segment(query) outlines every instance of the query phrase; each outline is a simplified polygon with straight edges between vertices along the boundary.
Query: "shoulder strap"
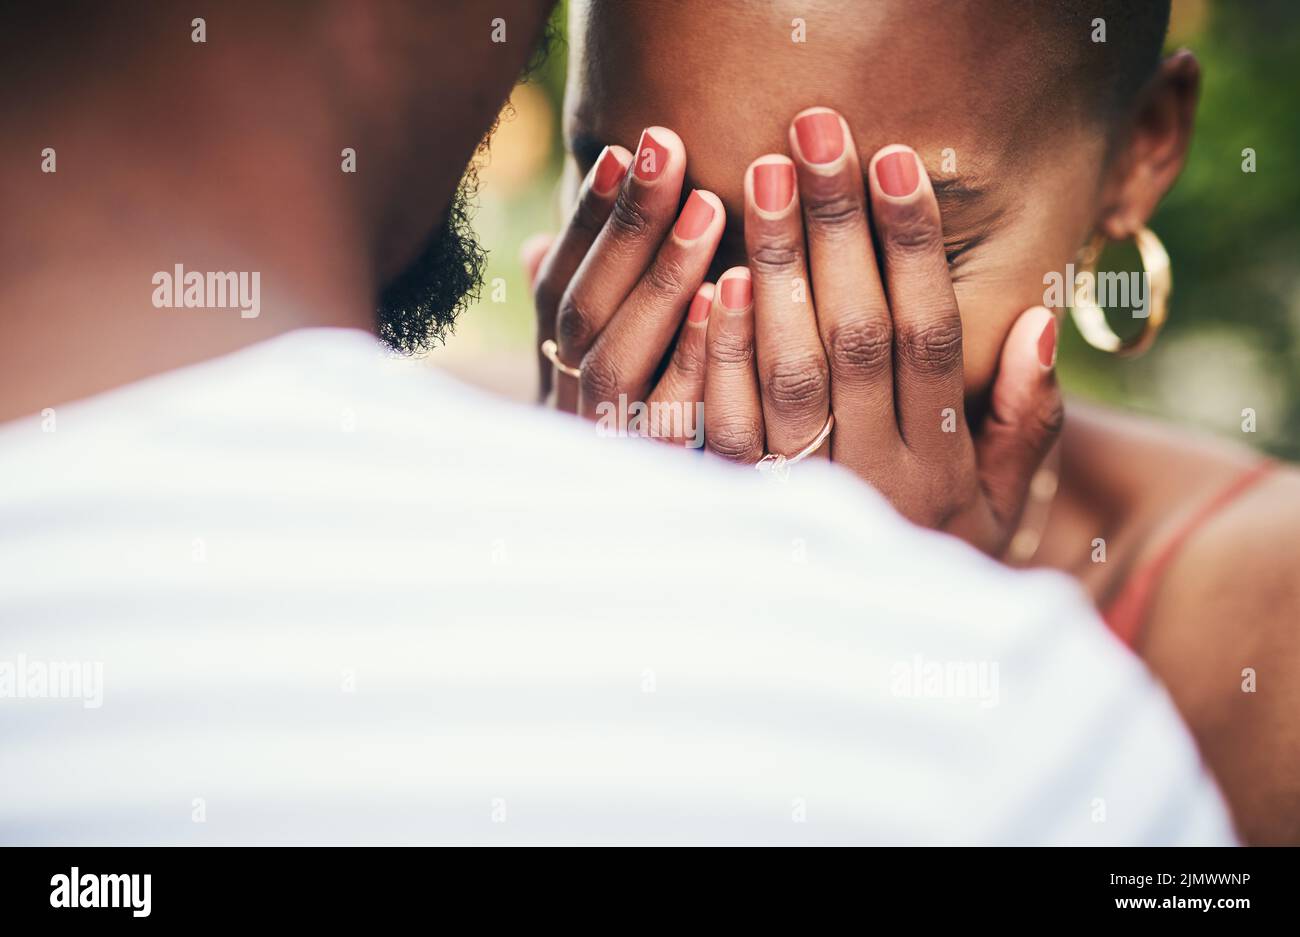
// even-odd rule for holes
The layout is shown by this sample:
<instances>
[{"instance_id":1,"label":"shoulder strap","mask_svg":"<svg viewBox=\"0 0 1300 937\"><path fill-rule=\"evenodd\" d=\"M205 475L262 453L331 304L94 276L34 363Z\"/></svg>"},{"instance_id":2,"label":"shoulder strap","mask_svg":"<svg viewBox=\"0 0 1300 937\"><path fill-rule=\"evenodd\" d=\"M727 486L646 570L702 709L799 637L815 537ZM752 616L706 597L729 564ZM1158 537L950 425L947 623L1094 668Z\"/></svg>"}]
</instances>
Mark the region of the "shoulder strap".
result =
<instances>
[{"instance_id":1,"label":"shoulder strap","mask_svg":"<svg viewBox=\"0 0 1300 937\"><path fill-rule=\"evenodd\" d=\"M1275 468L1276 463L1265 460L1240 474L1188 518L1161 547L1154 557L1134 572L1116 596L1102 610L1103 618L1114 633L1130 647L1134 646L1148 615L1160 581L1184 544L1197 530Z\"/></svg>"}]
</instances>

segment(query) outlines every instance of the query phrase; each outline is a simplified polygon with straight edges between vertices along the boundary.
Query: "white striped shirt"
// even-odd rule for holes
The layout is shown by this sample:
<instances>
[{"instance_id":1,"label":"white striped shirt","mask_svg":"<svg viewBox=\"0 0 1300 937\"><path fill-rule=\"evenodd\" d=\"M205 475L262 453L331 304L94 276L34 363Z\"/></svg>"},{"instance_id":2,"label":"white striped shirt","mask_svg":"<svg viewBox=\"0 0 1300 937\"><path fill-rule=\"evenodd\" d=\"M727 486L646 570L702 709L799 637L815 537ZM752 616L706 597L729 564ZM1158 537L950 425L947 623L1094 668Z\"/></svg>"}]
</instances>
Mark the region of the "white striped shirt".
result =
<instances>
[{"instance_id":1,"label":"white striped shirt","mask_svg":"<svg viewBox=\"0 0 1300 937\"><path fill-rule=\"evenodd\" d=\"M362 332L305 330L0 428L0 842L14 843L1229 843L1234 837L1219 797L1164 692L1108 634L1073 583L1053 573L1013 573L950 538L910 527L868 488L828 465L800 465L784 485L703 457L640 441L597 439L592 425L495 400L429 371L394 366Z\"/></svg>"}]
</instances>

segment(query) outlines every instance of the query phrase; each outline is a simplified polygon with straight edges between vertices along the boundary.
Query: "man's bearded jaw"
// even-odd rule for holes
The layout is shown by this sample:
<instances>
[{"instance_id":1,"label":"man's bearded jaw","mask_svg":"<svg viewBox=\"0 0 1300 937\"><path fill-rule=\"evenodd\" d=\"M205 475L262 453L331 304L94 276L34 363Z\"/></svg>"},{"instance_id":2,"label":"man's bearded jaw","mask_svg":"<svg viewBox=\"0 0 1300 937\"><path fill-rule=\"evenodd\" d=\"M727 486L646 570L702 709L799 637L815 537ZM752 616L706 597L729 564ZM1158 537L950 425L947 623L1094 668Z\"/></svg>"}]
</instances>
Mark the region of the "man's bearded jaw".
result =
<instances>
[{"instance_id":1,"label":"man's bearded jaw","mask_svg":"<svg viewBox=\"0 0 1300 937\"><path fill-rule=\"evenodd\" d=\"M476 169L472 166L461 183L440 225L432 234L416 259L383 290L377 312L378 334L385 343L398 352L411 355L423 354L444 343L460 313L479 298L485 272L487 253L478 243L470 222L477 189Z\"/></svg>"},{"instance_id":2,"label":"man's bearded jaw","mask_svg":"<svg viewBox=\"0 0 1300 937\"><path fill-rule=\"evenodd\" d=\"M382 290L377 311L378 336L396 352L419 356L444 343L461 312L479 299L486 270L487 251L479 244L471 223L478 185L477 170L488 153L490 143L501 120L499 114L479 145L443 219L414 261ZM541 38L522 76L525 82L537 79L552 47L562 40L561 20L554 15L548 19Z\"/></svg>"}]
</instances>

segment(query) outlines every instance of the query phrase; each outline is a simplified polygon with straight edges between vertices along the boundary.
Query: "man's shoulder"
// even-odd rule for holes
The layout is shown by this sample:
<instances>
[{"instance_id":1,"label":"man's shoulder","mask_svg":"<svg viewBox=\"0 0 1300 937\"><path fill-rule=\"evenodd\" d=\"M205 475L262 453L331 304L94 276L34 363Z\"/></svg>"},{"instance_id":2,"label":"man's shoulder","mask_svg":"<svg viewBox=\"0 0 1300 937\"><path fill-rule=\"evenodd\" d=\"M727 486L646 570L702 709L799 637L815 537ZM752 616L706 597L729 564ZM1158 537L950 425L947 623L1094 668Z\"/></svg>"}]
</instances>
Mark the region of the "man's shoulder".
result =
<instances>
[{"instance_id":1,"label":"man's shoulder","mask_svg":"<svg viewBox=\"0 0 1300 937\"><path fill-rule=\"evenodd\" d=\"M868 486L826 462L805 462L776 479L708 456L646 440L608 437L593 423L494 397L425 366L387 359L373 338L353 331L317 329L298 332L66 408L44 423L39 417L3 428L0 441L10 455L11 505L36 491L56 502L94 492L141 518L153 509L174 516L180 502L192 527L242 524L245 537L267 539L333 517L339 534L374 543L424 543L426 552L448 558L441 570L463 570L483 555L513 555L515 574L554 575L552 588L591 589L591 578L624 576L726 605L759 603L754 610L840 609L845 615L872 613L903 622L960 622L964 632L1011 640L1052 608L1077 602L1063 577L1014 574L952 538L913 527ZM287 503L301 509L270 524Z\"/></svg>"},{"instance_id":2,"label":"man's shoulder","mask_svg":"<svg viewBox=\"0 0 1300 937\"><path fill-rule=\"evenodd\" d=\"M1133 821L1107 828L1088 821L1089 798L1104 790L1117 816L1166 816L1170 786L1201 775L1195 754L1147 677L1117 647L1063 576L1011 572L954 539L907 525L877 494L828 464L799 465L786 482L648 441L599 438L591 425L491 398L437 374L374 362L374 348L350 336L284 340L60 411L55 432L10 425L0 435L0 611L16 647L55 658L70 635L91 636L122 701L110 714L122 731L137 732L158 698L234 713L252 707L298 752L341 698L349 705L325 754L286 765L275 757L234 762L241 781L295 789L335 776L319 767L345 744L372 747L385 733L411 793L399 813L419 816L454 764L520 777L542 762L578 791L600 776L646 809L662 791L718 791L716 818L744 803L775 842L792 831L783 805L807 799L826 820L817 837L864 841L1069 842L1139 838ZM240 722L226 724L227 743L174 751L166 763L216 776L245 741ZM26 790L67 794L68 779L44 773L39 759L20 758ZM415 752L408 741L433 725L471 725ZM339 697L336 669L365 680L366 692ZM1080 740L1109 739L1102 752L1080 763ZM717 841L728 834L715 823L688 833ZM1140 783L1113 749L1148 767ZM1186 839L1174 823L1146 838ZM84 719L41 732L86 732ZM56 721L72 710L41 709ZM113 769L135 779L137 764Z\"/></svg>"},{"instance_id":3,"label":"man's shoulder","mask_svg":"<svg viewBox=\"0 0 1300 937\"><path fill-rule=\"evenodd\" d=\"M1091 626L1096 619L1077 584L1059 573L1014 571L947 535L919 528L902 518L876 491L846 470L821 460L806 461L775 477L729 463L708 454L641 439L609 438L592 422L503 401L460 386L442 392L461 395L467 404L455 410L467 435L482 427L499 428L478 450L485 463L508 463L518 491L532 501L525 509L577 556L590 555L677 567L672 579L681 585L698 577L712 584L720 604L737 602L742 591L770 604L796 595L813 609L833 609L846 615L866 613L900 623L940 625L1007 646L1040 629L1044 621Z\"/></svg>"}]
</instances>

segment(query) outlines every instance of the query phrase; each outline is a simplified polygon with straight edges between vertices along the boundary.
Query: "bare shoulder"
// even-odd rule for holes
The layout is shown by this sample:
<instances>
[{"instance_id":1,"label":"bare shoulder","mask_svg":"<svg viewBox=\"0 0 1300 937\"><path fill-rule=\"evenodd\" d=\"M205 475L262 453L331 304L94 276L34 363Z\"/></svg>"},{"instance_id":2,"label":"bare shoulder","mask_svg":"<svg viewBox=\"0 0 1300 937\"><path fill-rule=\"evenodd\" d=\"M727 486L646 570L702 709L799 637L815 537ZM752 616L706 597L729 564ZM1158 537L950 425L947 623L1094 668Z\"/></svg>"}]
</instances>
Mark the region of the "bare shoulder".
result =
<instances>
[{"instance_id":1,"label":"bare shoulder","mask_svg":"<svg viewBox=\"0 0 1300 937\"><path fill-rule=\"evenodd\" d=\"M1168 686L1231 800L1237 805L1242 831L1252 841L1289 842L1300 840L1300 728L1293 717L1300 708L1300 471L1280 465L1206 520L1185 543L1163 577L1147 625L1141 654Z\"/></svg>"},{"instance_id":2,"label":"bare shoulder","mask_svg":"<svg viewBox=\"0 0 1300 937\"><path fill-rule=\"evenodd\" d=\"M1068 404L1063 443L1071 462L1107 487L1107 499L1120 502L1125 510L1142 510L1179 504L1258 463L1262 456L1252 448L1159 419L1114 410L1071 399Z\"/></svg>"},{"instance_id":3,"label":"bare shoulder","mask_svg":"<svg viewBox=\"0 0 1300 937\"><path fill-rule=\"evenodd\" d=\"M1280 642L1300 645L1300 548L1300 471L1288 465L1278 465L1212 514L1194 530L1173 559L1162 580L1151 622L1155 626L1162 615L1197 623L1197 632L1205 639L1221 637L1237 649L1274 647Z\"/></svg>"},{"instance_id":4,"label":"bare shoulder","mask_svg":"<svg viewBox=\"0 0 1300 937\"><path fill-rule=\"evenodd\" d=\"M1135 571L1152 561L1194 512L1234 480L1260 463L1262 456L1251 449L1164 421L1071 400L1067 405L1066 425L1062 438L1062 490L1075 523L1061 532L1068 545L1057 551L1055 564L1068 569L1082 580L1102 605L1123 587ZM1079 560L1077 544L1090 542L1100 536L1108 544L1109 560L1105 566Z\"/></svg>"},{"instance_id":5,"label":"bare shoulder","mask_svg":"<svg viewBox=\"0 0 1300 937\"><path fill-rule=\"evenodd\" d=\"M1242 836L1254 843L1300 843L1300 691L1300 470L1283 464L1226 498L1265 458L1251 449L1156 420L1070 403L1063 437L1065 478L1091 493L1086 516L1114 544L1113 559L1089 588L1104 596L1125 585L1136 570L1147 568L1180 532L1191 529L1161 573L1137 650L1169 690L1233 808Z\"/></svg>"}]
</instances>

